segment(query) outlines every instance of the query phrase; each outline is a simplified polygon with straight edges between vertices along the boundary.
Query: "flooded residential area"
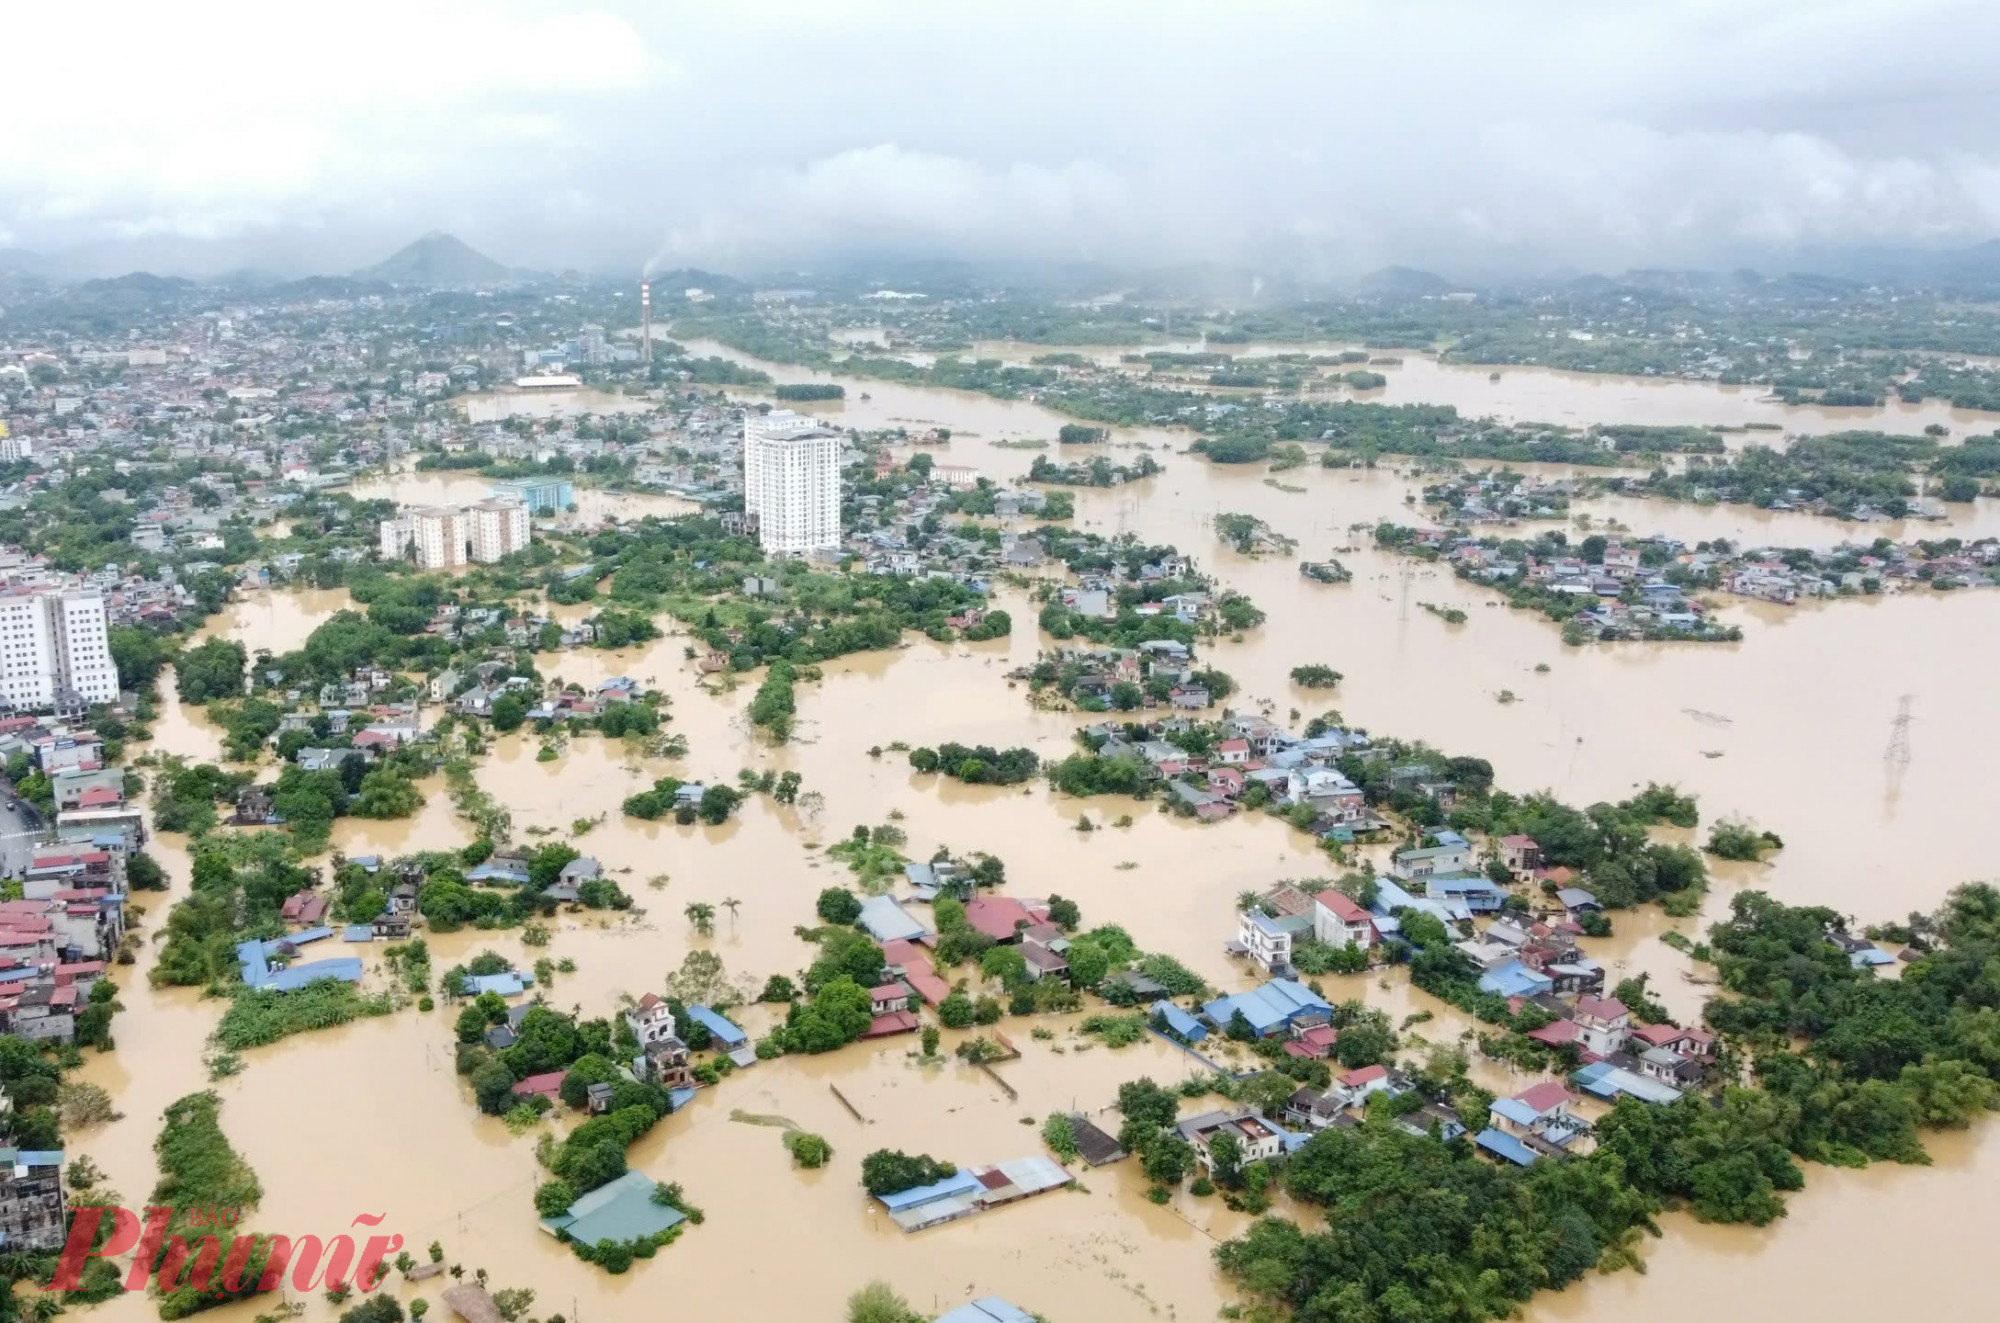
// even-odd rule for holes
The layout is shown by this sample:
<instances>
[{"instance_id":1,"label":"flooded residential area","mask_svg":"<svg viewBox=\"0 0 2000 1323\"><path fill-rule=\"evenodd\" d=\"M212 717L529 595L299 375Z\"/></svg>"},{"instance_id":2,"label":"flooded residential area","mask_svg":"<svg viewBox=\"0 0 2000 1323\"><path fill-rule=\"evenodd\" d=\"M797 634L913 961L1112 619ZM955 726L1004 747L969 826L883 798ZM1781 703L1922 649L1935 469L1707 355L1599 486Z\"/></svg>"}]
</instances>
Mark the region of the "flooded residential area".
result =
<instances>
[{"instance_id":1,"label":"flooded residential area","mask_svg":"<svg viewBox=\"0 0 2000 1323\"><path fill-rule=\"evenodd\" d=\"M1744 887L1870 919L1931 907L1986 864L1975 821L1982 751L2000 740L2000 710L1978 697L1957 639L1994 626L2000 595L1897 595L1790 611L1743 604L1741 644L1573 647L1434 567L1410 572L1349 531L1399 514L1422 481L1392 468L1302 471L1297 492L1192 457L1171 458L1165 474L1125 489L1078 492L1076 526L1186 548L1281 623L1214 646L1251 712L1313 707L1287 673L1312 659L1337 662L1341 713L1353 725L1491 759L1499 782L1587 804L1667 781L1698 797L1706 816L1742 817L1786 836L1768 864L1716 865L1700 914L1664 923L1620 915L1617 936L1590 947L1617 980L1641 972L1675 1014L1697 1017L1713 976L1659 940L1662 930L1696 934ZM969 1288L1064 1301L1091 1317L1207 1317L1236 1296L1208 1253L1249 1219L1185 1194L1156 1207L1128 1166L1094 1171L1055 1201L925 1233L921 1254L839 1174L847 1156L878 1145L996 1158L1038 1145L1026 1122L1060 1111L1104 1112L1120 1082L1143 1075L1173 1086L1206 1068L1162 1037L1110 1049L1058 1016L996 1072L915 1059L906 1039L760 1063L701 1093L632 1148L631 1166L696 1191L708 1217L685 1248L609 1280L543 1234L523 1209L540 1177L533 1140L473 1111L454 1069L450 1011L403 1011L245 1052L243 1073L218 1083L230 1136L265 1186L259 1225L336 1230L367 1209L414 1246L441 1239L453 1258L582 1309L640 1318L660 1292L733 1316L826 1315L850 1288L850 1264L894 1259L904 1293L947 1307ZM531 951L512 933L461 932L429 939L440 967L493 948L522 966L545 954L576 962L543 996L589 1013L644 994L698 947L751 983L811 961L794 929L843 870L823 853L852 824L896 820L916 857L942 846L1003 856L1014 890L1062 894L1227 989L1255 986L1246 964L1225 956L1239 894L1333 868L1307 837L1276 821L1194 822L1127 799L1081 805L1106 830L1075 832L1073 804L1046 787L963 787L868 750L894 744L1027 746L1053 762L1072 747L1078 717L1032 709L1007 677L1047 645L1018 624L1008 641L945 644L922 638L834 662L802 696L793 740L776 747L745 719L752 688L705 683L676 628L651 645L542 657L550 681L594 687L622 675L662 692L689 754L661 761L584 738L543 762L531 734L499 736L476 776L523 832L565 833L575 819L610 815L577 842L635 894L633 910L558 922L548 947ZM1938 1145L1935 1170L1817 1174L1783 1223L1757 1232L1667 1218L1647 1275L1620 1274L1535 1303L1535 1318L1670 1317L1687 1278L1745 1271L1744 1300L1845 1308L1853 1297L1814 1268L1828 1244L1880 1245L1882 1206L1899 1206L1895 1237L1932 1253L1992 1212L1989 1127ZM165 911L185 892L186 847L169 831L154 844L171 886L144 905L138 961L122 985L117 1049L86 1068L124 1115L81 1140L118 1190L149 1188L153 1119L171 1099L207 1086L203 1061L217 1003L147 982ZM992 442L1053 432L1061 422L1027 406L848 379L842 426L953 432L932 454L1012 485L1027 463ZM723 827L643 823L617 815L622 800L680 766L702 772L796 771L819 797L811 811L756 802ZM288 654L352 600L344 590L273 588L238 593L202 630L259 655ZM473 836L434 777L412 819L338 824L333 847L346 857L460 850ZM1326 996L1426 1018L1414 1040L1451 1043L1475 1023L1390 970L1328 978ZM1215 513L1252 512L1311 555L1339 550L1353 581L1315 585L1287 558L1242 556L1217 544ZM219 757L221 738L199 708L178 702L168 676L149 749L199 762ZM412 473L355 486L355 496L421 506L476 496L469 480ZM1708 536L1840 536L1813 518L1714 510ZM773 1133L741 1116L774 1116L831 1140L832 1170L796 1173ZM579 515L595 525L678 511L579 501ZM1912 694L1909 763L1884 762L1903 694ZM690 931L685 906L740 901L707 937ZM1175 453L1186 437L1138 430L1111 442ZM791 1271L730 1271L768 1255L781 1225ZM1957 1288L1927 1280L1891 1292L1902 1305L1932 1289L1947 1310ZM1499 1062L1481 1076L1497 1092L1531 1078ZM1462 607L1460 626L1411 609L1413 599ZM997 604L1032 620L1027 594L1003 588ZM753 1034L771 1014L752 1006L742 1014ZM1803 683L1836 702L1798 703ZM146 1311L137 1294L100 1308Z\"/></svg>"},{"instance_id":2,"label":"flooded residential area","mask_svg":"<svg viewBox=\"0 0 2000 1323\"><path fill-rule=\"evenodd\" d=\"M2000 164L1983 65L2000 19L1960 3L1574 15L1555 6L1147 11L1126 4L803 14L789 6L362 7L328 31L251 24L200 0L169 22L36 17L23 48L73 50L106 73L95 105L28 61L0 180L0 1323L646 1323L663 1315L808 1323L1656 1323L1990 1317L1982 1253L2000 1213L2000 882L1982 826L2000 717L1983 665L2000 628Z\"/></svg>"}]
</instances>

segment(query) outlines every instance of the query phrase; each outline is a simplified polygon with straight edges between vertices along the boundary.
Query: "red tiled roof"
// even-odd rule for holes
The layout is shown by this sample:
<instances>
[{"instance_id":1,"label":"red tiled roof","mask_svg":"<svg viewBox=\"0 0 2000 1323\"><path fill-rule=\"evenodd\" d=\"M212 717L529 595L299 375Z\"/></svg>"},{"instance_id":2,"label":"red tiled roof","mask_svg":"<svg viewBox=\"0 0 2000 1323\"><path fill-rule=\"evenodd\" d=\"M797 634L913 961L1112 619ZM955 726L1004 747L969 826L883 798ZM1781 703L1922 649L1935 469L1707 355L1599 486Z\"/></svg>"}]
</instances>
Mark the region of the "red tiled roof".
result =
<instances>
[{"instance_id":1,"label":"red tiled roof","mask_svg":"<svg viewBox=\"0 0 2000 1323\"><path fill-rule=\"evenodd\" d=\"M1379 1063L1351 1071L1341 1078L1341 1084L1349 1089L1387 1078L1387 1068Z\"/></svg>"},{"instance_id":2,"label":"red tiled roof","mask_svg":"<svg viewBox=\"0 0 2000 1323\"><path fill-rule=\"evenodd\" d=\"M1560 1020L1527 1033L1527 1037L1551 1046L1559 1046L1577 1041L1578 1027L1573 1020Z\"/></svg>"},{"instance_id":3,"label":"red tiled roof","mask_svg":"<svg viewBox=\"0 0 2000 1323\"><path fill-rule=\"evenodd\" d=\"M946 981L927 968L922 972L909 968L904 980L926 1004L935 1007L950 994L951 989Z\"/></svg>"},{"instance_id":4,"label":"red tiled roof","mask_svg":"<svg viewBox=\"0 0 2000 1323\"><path fill-rule=\"evenodd\" d=\"M886 1013L873 1018L869 1027L862 1036L868 1038L887 1036L915 1031L919 1024L918 1017L912 1012L906 1010Z\"/></svg>"},{"instance_id":5,"label":"red tiled roof","mask_svg":"<svg viewBox=\"0 0 2000 1323\"><path fill-rule=\"evenodd\" d=\"M556 1102L560 1097L560 1086L565 1076L566 1071L555 1071L526 1077L512 1086L512 1094L524 1097L538 1095L545 1096Z\"/></svg>"},{"instance_id":6,"label":"red tiled roof","mask_svg":"<svg viewBox=\"0 0 2000 1323\"><path fill-rule=\"evenodd\" d=\"M1366 910L1353 900L1337 890L1330 889L1314 895L1315 902L1326 907L1339 920L1344 923L1355 923L1368 920L1370 916Z\"/></svg>"},{"instance_id":7,"label":"red tiled roof","mask_svg":"<svg viewBox=\"0 0 2000 1323\"><path fill-rule=\"evenodd\" d=\"M1622 1002L1615 998L1601 998L1586 996L1580 998L1575 1009L1578 1016L1589 1016L1606 1020L1612 1020L1629 1015L1629 1011Z\"/></svg>"},{"instance_id":8,"label":"red tiled roof","mask_svg":"<svg viewBox=\"0 0 2000 1323\"><path fill-rule=\"evenodd\" d=\"M1538 1112L1546 1112L1571 1100L1571 1096L1560 1081L1545 1081L1515 1095L1515 1099Z\"/></svg>"},{"instance_id":9,"label":"red tiled roof","mask_svg":"<svg viewBox=\"0 0 2000 1323\"><path fill-rule=\"evenodd\" d=\"M1040 922L1045 916L1031 910L1012 897L997 896L993 897L978 897L965 902L966 920L974 929L998 941L1008 941L1014 938L1019 927Z\"/></svg>"}]
</instances>

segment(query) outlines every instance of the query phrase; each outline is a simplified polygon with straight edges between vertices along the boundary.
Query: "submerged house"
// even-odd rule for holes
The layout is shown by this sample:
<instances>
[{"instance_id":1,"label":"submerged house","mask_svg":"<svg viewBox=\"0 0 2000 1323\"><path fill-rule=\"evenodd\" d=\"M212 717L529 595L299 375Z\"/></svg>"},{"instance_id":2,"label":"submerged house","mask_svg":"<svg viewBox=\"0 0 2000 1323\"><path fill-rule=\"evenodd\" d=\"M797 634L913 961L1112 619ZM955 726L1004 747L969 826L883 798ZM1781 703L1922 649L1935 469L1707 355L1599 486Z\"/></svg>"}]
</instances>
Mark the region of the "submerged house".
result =
<instances>
[{"instance_id":1,"label":"submerged house","mask_svg":"<svg viewBox=\"0 0 2000 1323\"><path fill-rule=\"evenodd\" d=\"M971 1216L989 1209L1068 1186L1075 1178L1048 1157L1032 1156L988 1166L960 1170L938 1182L877 1197L900 1228L910 1232Z\"/></svg>"},{"instance_id":2,"label":"submerged house","mask_svg":"<svg viewBox=\"0 0 2000 1323\"><path fill-rule=\"evenodd\" d=\"M681 1224L686 1218L679 1210L653 1200L658 1183L641 1171L629 1170L616 1179L578 1198L563 1214L540 1220L541 1228L558 1238L593 1245L605 1240L624 1242L650 1238Z\"/></svg>"},{"instance_id":3,"label":"submerged house","mask_svg":"<svg viewBox=\"0 0 2000 1323\"><path fill-rule=\"evenodd\" d=\"M938 1317L933 1323L1034 1323L1035 1317L1001 1298L989 1296L980 1298L957 1307Z\"/></svg>"},{"instance_id":4,"label":"submerged house","mask_svg":"<svg viewBox=\"0 0 2000 1323\"><path fill-rule=\"evenodd\" d=\"M1281 1031L1310 1018L1315 1023L1325 1023L1331 1016L1332 1006L1317 994L1292 979L1274 979L1251 991L1222 997L1205 1004L1201 1014L1214 1026L1226 1032L1236 1015L1241 1014L1257 1036L1264 1037Z\"/></svg>"}]
</instances>

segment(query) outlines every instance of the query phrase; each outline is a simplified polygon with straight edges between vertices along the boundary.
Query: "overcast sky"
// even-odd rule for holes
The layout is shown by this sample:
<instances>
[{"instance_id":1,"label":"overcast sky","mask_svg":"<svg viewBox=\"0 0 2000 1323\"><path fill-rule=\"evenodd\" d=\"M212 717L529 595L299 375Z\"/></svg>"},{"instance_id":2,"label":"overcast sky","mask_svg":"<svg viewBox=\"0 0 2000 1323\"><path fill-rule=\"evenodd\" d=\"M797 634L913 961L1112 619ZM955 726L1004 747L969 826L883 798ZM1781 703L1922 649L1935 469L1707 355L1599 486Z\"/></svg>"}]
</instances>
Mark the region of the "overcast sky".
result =
<instances>
[{"instance_id":1,"label":"overcast sky","mask_svg":"<svg viewBox=\"0 0 2000 1323\"><path fill-rule=\"evenodd\" d=\"M428 230L447 230L512 265L635 270L649 260L745 272L866 252L1142 263L1202 260L1345 274L1396 261L1464 274L1728 261L1803 246L1976 243L2000 233L2000 7L1987 0L1665 0L1636 4L1408 0L1180 3L671 0L389 0L121 3L68 0L11 13L0 145L0 243L114 267L347 269Z\"/></svg>"}]
</instances>

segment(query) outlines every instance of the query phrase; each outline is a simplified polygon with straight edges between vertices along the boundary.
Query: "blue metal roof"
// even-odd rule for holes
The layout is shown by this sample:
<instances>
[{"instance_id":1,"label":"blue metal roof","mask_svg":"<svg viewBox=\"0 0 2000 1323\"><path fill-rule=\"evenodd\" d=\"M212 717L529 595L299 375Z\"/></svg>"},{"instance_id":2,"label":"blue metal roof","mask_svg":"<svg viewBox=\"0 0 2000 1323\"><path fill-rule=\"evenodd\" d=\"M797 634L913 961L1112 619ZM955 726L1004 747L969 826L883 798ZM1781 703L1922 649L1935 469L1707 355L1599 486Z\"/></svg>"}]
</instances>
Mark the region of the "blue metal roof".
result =
<instances>
[{"instance_id":1,"label":"blue metal roof","mask_svg":"<svg viewBox=\"0 0 2000 1323\"><path fill-rule=\"evenodd\" d=\"M359 982L363 974L362 960L352 957L341 957L297 965L266 973L261 981L253 983L254 987L266 990L294 991L324 979L335 979L346 982Z\"/></svg>"},{"instance_id":2,"label":"blue metal roof","mask_svg":"<svg viewBox=\"0 0 2000 1323\"><path fill-rule=\"evenodd\" d=\"M343 941L351 943L373 941L374 932L372 924L353 924L346 927L343 932Z\"/></svg>"},{"instance_id":3,"label":"blue metal roof","mask_svg":"<svg viewBox=\"0 0 2000 1323\"><path fill-rule=\"evenodd\" d=\"M497 993L503 997L517 995L533 984L533 976L511 971L490 975L464 975L461 980L462 995L477 996L489 991Z\"/></svg>"},{"instance_id":4,"label":"blue metal roof","mask_svg":"<svg viewBox=\"0 0 2000 1323\"><path fill-rule=\"evenodd\" d=\"M1541 1118L1541 1113L1516 1098L1509 1097L1496 1099L1491 1105L1490 1110L1517 1124L1525 1126L1532 1125Z\"/></svg>"},{"instance_id":5,"label":"blue metal roof","mask_svg":"<svg viewBox=\"0 0 2000 1323\"><path fill-rule=\"evenodd\" d=\"M889 1211L894 1212L949 1198L977 1193L984 1188L976 1178L964 1170L959 1170L952 1176L931 1184L912 1188L877 1198Z\"/></svg>"},{"instance_id":6,"label":"blue metal roof","mask_svg":"<svg viewBox=\"0 0 2000 1323\"><path fill-rule=\"evenodd\" d=\"M1000 1297L984 1297L958 1307L939 1317L932 1323L1033 1323L1033 1317Z\"/></svg>"},{"instance_id":7,"label":"blue metal roof","mask_svg":"<svg viewBox=\"0 0 2000 1323\"><path fill-rule=\"evenodd\" d=\"M1530 996L1554 989L1553 980L1527 967L1517 960L1490 971L1480 977L1478 984L1481 991L1504 996Z\"/></svg>"},{"instance_id":8,"label":"blue metal roof","mask_svg":"<svg viewBox=\"0 0 2000 1323\"><path fill-rule=\"evenodd\" d=\"M1429 914L1448 924L1470 917L1470 908L1456 897L1446 900L1415 896L1391 879L1379 876L1375 881L1376 899L1370 912L1377 916L1392 916L1397 909L1410 909Z\"/></svg>"},{"instance_id":9,"label":"blue metal roof","mask_svg":"<svg viewBox=\"0 0 2000 1323\"><path fill-rule=\"evenodd\" d=\"M1474 1139L1477 1146L1505 1160L1524 1167L1531 1165L1536 1161L1538 1156L1517 1138L1493 1128L1488 1128L1481 1131Z\"/></svg>"},{"instance_id":10,"label":"blue metal roof","mask_svg":"<svg viewBox=\"0 0 2000 1323\"><path fill-rule=\"evenodd\" d=\"M1153 1003L1152 1014L1156 1020L1163 1020L1170 1031L1189 1042L1199 1041L1207 1036L1207 1030L1192 1014L1168 1001L1163 1001Z\"/></svg>"},{"instance_id":11,"label":"blue metal roof","mask_svg":"<svg viewBox=\"0 0 2000 1323\"><path fill-rule=\"evenodd\" d=\"M688 1018L707 1029L716 1042L727 1047L739 1046L748 1041L746 1032L707 1006L698 1004L686 1006Z\"/></svg>"},{"instance_id":12,"label":"blue metal roof","mask_svg":"<svg viewBox=\"0 0 2000 1323\"><path fill-rule=\"evenodd\" d=\"M1248 992L1223 997L1203 1005L1203 1013L1213 1024L1225 1028L1239 1010L1255 1031L1262 1034L1288 1023L1302 1012L1331 1013L1331 1005L1294 980L1279 979L1270 981Z\"/></svg>"},{"instance_id":13,"label":"blue metal roof","mask_svg":"<svg viewBox=\"0 0 2000 1323\"><path fill-rule=\"evenodd\" d=\"M1573 1073L1571 1077L1579 1086L1597 1097L1614 1101L1621 1096L1630 1096L1644 1102L1658 1104L1676 1102L1682 1095L1682 1091L1660 1081L1614 1065L1609 1062L1596 1062Z\"/></svg>"},{"instance_id":14,"label":"blue metal roof","mask_svg":"<svg viewBox=\"0 0 2000 1323\"><path fill-rule=\"evenodd\" d=\"M1440 893L1464 895L1488 894L1504 898L1506 890L1488 879L1476 876L1434 876L1427 881L1428 891L1434 895Z\"/></svg>"}]
</instances>

